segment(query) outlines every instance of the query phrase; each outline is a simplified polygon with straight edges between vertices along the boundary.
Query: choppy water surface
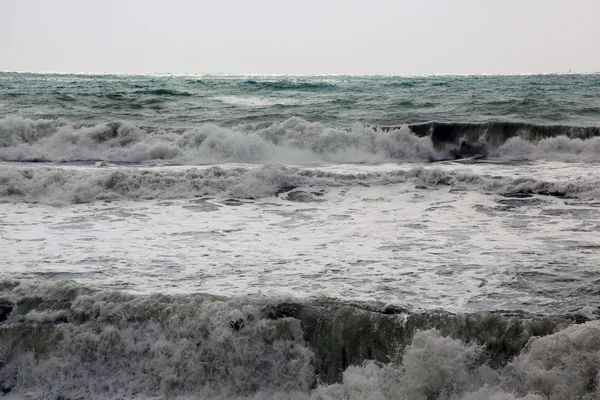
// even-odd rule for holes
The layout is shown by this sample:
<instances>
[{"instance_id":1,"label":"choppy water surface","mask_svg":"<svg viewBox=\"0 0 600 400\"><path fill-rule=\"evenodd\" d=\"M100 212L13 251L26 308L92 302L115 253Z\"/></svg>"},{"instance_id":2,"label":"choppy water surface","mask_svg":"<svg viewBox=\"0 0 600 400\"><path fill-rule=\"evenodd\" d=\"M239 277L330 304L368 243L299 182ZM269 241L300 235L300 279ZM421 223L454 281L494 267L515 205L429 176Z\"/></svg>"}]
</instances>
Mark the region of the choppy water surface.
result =
<instances>
[{"instance_id":1,"label":"choppy water surface","mask_svg":"<svg viewBox=\"0 0 600 400\"><path fill-rule=\"evenodd\" d=\"M101 76L0 73L0 278L0 383L6 393L33 398L119 398L388 399L591 399L599 396L600 330L597 322L600 249L600 79L598 75L427 77Z\"/></svg>"}]
</instances>

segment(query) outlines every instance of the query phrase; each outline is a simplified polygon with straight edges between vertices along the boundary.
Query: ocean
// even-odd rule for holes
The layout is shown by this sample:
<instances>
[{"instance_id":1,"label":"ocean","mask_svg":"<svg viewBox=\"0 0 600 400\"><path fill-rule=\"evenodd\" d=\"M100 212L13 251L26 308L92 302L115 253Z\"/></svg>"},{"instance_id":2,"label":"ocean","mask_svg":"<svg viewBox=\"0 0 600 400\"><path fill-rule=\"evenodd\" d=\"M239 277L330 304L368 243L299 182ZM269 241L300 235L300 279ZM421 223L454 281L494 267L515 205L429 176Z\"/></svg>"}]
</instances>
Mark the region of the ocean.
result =
<instances>
[{"instance_id":1,"label":"ocean","mask_svg":"<svg viewBox=\"0 0 600 400\"><path fill-rule=\"evenodd\" d=\"M600 399L600 74L474 76L288 76L51 74L0 72L0 390L9 398L68 400L93 399L274 399L557 400Z\"/></svg>"}]
</instances>

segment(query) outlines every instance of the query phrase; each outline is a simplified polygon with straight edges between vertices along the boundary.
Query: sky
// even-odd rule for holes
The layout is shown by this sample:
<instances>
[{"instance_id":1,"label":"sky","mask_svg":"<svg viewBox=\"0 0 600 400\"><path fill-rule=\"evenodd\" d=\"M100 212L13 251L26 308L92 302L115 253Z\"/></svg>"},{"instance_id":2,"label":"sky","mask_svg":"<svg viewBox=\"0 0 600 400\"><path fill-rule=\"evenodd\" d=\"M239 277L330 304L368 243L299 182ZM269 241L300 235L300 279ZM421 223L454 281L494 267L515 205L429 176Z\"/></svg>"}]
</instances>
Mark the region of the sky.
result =
<instances>
[{"instance_id":1,"label":"sky","mask_svg":"<svg viewBox=\"0 0 600 400\"><path fill-rule=\"evenodd\" d=\"M600 68L599 0L282 0L0 0L0 70L71 72L146 73L307 74L428 74L598 72Z\"/></svg>"}]
</instances>

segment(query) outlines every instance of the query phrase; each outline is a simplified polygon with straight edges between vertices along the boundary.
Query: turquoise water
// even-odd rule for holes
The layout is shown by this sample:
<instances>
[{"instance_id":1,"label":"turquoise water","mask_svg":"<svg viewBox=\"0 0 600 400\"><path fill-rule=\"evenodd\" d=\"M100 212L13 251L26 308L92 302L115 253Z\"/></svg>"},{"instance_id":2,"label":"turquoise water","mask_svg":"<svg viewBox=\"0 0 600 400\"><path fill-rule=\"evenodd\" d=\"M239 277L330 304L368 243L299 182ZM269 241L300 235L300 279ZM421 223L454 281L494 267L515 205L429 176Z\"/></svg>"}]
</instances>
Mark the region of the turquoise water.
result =
<instances>
[{"instance_id":1,"label":"turquoise water","mask_svg":"<svg viewBox=\"0 0 600 400\"><path fill-rule=\"evenodd\" d=\"M291 117L338 127L347 127L356 122L375 125L394 125L432 121L456 122L517 121L541 124L600 126L600 75L459 76L403 77L374 76L165 76L78 75L14 73L0 72L0 116L17 115L32 118L62 118L79 123L102 123L125 120L136 124L172 127L188 127L210 122L226 126L251 123L281 122Z\"/></svg>"}]
</instances>

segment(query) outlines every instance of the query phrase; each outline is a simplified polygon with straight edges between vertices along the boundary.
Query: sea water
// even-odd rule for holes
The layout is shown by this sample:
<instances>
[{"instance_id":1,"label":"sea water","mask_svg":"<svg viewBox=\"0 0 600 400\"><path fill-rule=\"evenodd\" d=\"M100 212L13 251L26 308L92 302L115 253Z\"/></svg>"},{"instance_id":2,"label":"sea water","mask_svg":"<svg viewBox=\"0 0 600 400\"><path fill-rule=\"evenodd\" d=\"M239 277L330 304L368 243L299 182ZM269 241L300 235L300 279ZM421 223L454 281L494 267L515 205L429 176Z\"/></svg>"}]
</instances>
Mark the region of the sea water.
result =
<instances>
[{"instance_id":1,"label":"sea water","mask_svg":"<svg viewBox=\"0 0 600 400\"><path fill-rule=\"evenodd\" d=\"M267 76L35 74L0 72L0 337L0 382L3 392L35 399L590 399L600 397L600 323L598 319L600 237L600 75L474 76Z\"/></svg>"}]
</instances>

